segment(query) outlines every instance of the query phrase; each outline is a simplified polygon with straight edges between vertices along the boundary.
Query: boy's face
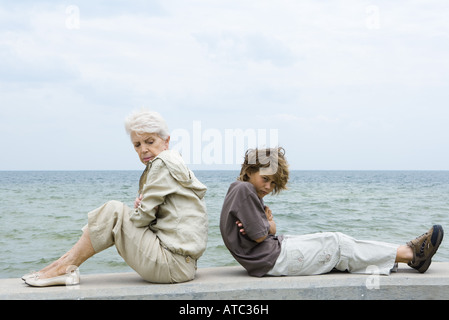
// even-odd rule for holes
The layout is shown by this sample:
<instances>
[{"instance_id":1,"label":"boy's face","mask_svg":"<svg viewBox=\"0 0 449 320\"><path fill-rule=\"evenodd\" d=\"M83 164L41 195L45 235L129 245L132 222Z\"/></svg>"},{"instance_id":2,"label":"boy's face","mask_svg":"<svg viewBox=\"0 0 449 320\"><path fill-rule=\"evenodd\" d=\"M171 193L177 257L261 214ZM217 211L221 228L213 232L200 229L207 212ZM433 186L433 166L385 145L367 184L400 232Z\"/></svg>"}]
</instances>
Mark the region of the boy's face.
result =
<instances>
[{"instance_id":1,"label":"boy's face","mask_svg":"<svg viewBox=\"0 0 449 320\"><path fill-rule=\"evenodd\" d=\"M273 181L274 176L266 175L262 175L258 172L255 172L250 174L248 172L247 174L249 177L248 183L249 182L255 187L258 197L261 199L268 194L272 192L275 186L275 184L274 179Z\"/></svg>"}]
</instances>

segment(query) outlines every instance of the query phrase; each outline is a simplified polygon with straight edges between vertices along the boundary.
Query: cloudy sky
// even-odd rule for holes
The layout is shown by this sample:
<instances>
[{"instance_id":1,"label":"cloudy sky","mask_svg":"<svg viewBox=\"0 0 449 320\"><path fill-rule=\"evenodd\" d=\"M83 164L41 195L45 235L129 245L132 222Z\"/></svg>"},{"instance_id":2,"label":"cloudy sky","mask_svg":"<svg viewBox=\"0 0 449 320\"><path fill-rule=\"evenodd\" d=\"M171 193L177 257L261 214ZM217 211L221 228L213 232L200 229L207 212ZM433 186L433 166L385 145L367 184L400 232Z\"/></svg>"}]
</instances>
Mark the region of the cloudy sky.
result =
<instances>
[{"instance_id":1,"label":"cloudy sky","mask_svg":"<svg viewBox=\"0 0 449 320\"><path fill-rule=\"evenodd\" d=\"M133 110L145 107L162 113L172 132L172 147L184 147L183 154L194 169L236 169L242 156L237 144L226 138L245 133L248 146L255 142L259 146L277 144L284 147L292 170L449 170L449 6L446 0L357 1L353 0L250 0L78 1L31 1L0 1L0 170L133 170L142 168L123 127L123 120Z\"/></svg>"}]
</instances>

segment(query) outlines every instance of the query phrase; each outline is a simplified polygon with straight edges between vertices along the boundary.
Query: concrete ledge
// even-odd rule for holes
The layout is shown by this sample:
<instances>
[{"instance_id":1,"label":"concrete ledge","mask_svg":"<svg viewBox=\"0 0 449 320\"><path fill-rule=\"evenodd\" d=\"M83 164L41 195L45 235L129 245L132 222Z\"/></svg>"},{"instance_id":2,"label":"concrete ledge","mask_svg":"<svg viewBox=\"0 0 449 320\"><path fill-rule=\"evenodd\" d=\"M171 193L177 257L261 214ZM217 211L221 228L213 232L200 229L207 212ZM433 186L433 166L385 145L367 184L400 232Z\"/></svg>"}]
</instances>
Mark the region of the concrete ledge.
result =
<instances>
[{"instance_id":1,"label":"concrete ledge","mask_svg":"<svg viewBox=\"0 0 449 320\"><path fill-rule=\"evenodd\" d=\"M0 300L14 300L23 299L27 300L80 299L143 299L166 300L248 300L347 299L355 300L364 299L449 299L449 262L434 262L425 274L421 274L405 266L400 267L397 273L393 273L389 276L363 275L335 272L323 275L298 277L270 277L256 278L248 276L245 270L241 266L233 267L203 268L198 270L196 279L189 282L177 284L152 284L144 281L135 273L98 274L82 275L80 285L68 287L62 286L58 287L38 288L28 287L20 278L14 279L0 279Z\"/></svg>"}]
</instances>

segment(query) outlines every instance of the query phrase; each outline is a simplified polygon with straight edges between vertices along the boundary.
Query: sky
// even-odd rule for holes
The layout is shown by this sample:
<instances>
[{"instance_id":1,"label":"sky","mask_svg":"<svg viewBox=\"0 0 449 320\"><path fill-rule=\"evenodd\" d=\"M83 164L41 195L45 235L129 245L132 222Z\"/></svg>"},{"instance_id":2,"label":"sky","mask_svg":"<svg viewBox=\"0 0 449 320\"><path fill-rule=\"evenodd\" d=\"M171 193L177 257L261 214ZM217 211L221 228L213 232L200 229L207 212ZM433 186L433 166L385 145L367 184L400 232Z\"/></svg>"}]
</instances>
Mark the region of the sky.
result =
<instances>
[{"instance_id":1,"label":"sky","mask_svg":"<svg viewBox=\"0 0 449 320\"><path fill-rule=\"evenodd\" d=\"M159 112L167 122L171 133L171 147L180 151L191 168L195 170L238 169L246 147L283 146L292 170L449 170L449 3L445 0L356 1L352 0L195 0L138 1L134 0L60 1L0 1L0 170L139 170L143 169L124 129L124 118L131 112L144 108Z\"/></svg>"}]
</instances>

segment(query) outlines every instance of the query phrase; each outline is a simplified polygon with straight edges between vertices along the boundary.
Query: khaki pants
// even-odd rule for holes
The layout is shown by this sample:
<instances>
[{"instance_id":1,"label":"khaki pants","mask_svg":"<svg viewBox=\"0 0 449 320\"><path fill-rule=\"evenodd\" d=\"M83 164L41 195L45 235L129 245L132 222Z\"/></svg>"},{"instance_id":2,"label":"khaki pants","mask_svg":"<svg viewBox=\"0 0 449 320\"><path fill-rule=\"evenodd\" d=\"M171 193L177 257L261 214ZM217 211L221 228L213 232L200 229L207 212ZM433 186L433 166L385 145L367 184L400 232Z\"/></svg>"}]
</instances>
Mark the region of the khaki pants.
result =
<instances>
[{"instance_id":1,"label":"khaki pants","mask_svg":"<svg viewBox=\"0 0 449 320\"><path fill-rule=\"evenodd\" d=\"M194 279L196 268L196 260L192 258L173 253L164 248L158 237L147 227L135 227L129 217L132 210L123 203L116 201L110 201L99 208L88 213L88 225L82 229L88 228L92 245L96 253L115 245L119 254L131 268L133 268L141 277L147 281L157 283L175 283L188 281Z\"/></svg>"},{"instance_id":2,"label":"khaki pants","mask_svg":"<svg viewBox=\"0 0 449 320\"><path fill-rule=\"evenodd\" d=\"M374 271L378 274L389 275L391 270L394 268L398 245L383 242L358 240L338 232L326 232L295 236L285 236L281 245L281 252L274 266L267 274L272 276L303 275L313 275L327 273L334 269L355 273L370 274Z\"/></svg>"}]
</instances>

